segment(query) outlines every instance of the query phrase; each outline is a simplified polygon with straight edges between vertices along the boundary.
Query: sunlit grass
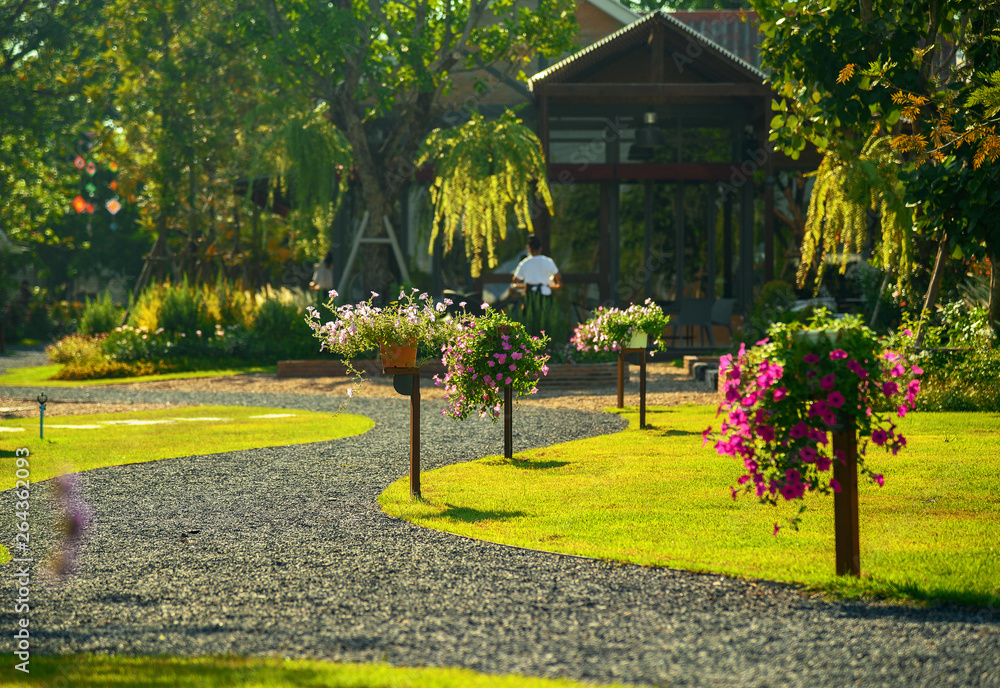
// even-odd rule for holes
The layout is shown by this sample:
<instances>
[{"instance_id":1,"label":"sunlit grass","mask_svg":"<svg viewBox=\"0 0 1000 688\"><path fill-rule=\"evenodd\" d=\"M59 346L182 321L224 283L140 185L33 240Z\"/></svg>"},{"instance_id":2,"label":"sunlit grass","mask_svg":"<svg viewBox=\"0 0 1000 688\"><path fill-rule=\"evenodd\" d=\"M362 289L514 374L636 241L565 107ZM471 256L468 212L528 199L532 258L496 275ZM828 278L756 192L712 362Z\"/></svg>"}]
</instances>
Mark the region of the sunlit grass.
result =
<instances>
[{"instance_id":1,"label":"sunlit grass","mask_svg":"<svg viewBox=\"0 0 1000 688\"><path fill-rule=\"evenodd\" d=\"M489 675L463 669L395 667L383 664L344 664L317 661L223 657L190 658L90 655L36 656L30 659L30 674L22 676L10 666L4 668L5 685L12 688L45 685L67 685L79 688L232 688L286 688L299 687L346 688L579 688L599 685L566 680L556 680L510 675ZM618 687L622 684L599 684Z\"/></svg>"},{"instance_id":2,"label":"sunlit grass","mask_svg":"<svg viewBox=\"0 0 1000 688\"><path fill-rule=\"evenodd\" d=\"M263 447L281 446L330 440L363 433L374 426L370 419L355 415L254 407L193 406L124 413L64 416L51 416L45 419L44 439L40 438L39 417L5 420L0 431L0 491L15 485L14 457L17 449L26 449L29 453L31 482L36 482L68 473L110 466L195 455L203 455ZM120 421L161 421L178 418L187 419L174 423L127 425ZM198 420L218 417L222 420Z\"/></svg>"},{"instance_id":3,"label":"sunlit grass","mask_svg":"<svg viewBox=\"0 0 1000 688\"><path fill-rule=\"evenodd\" d=\"M620 434L581 440L517 455L522 461L491 457L430 472L422 478L423 501L411 501L405 480L394 484L379 498L386 512L429 527L487 540L546 550L635 563L799 583L850 596L875 595L907 599L940 600L985 604L1000 591L1000 417L996 414L912 414L901 423L910 445L896 457L881 452L871 455L870 466L887 477L884 488L862 483L860 490L862 580L846 581L834 575L833 499L814 496L805 500L808 507L799 532L786 528L772 536L774 524L785 525L796 509L792 506L766 507L745 496L734 502L729 490L741 473L741 464L702 445L701 432L710 424L718 425L713 407L686 407L651 410L646 417L650 428L639 431L635 411L626 413L631 428Z\"/></svg>"},{"instance_id":4,"label":"sunlit grass","mask_svg":"<svg viewBox=\"0 0 1000 688\"><path fill-rule=\"evenodd\" d=\"M54 380L54 376L61 367L58 363L42 366L10 368L0 376L0 387L7 386L81 387L86 386L120 384L168 380L225 376L259 373L274 373L277 366L253 366L170 373L132 377L85 380Z\"/></svg>"}]
</instances>

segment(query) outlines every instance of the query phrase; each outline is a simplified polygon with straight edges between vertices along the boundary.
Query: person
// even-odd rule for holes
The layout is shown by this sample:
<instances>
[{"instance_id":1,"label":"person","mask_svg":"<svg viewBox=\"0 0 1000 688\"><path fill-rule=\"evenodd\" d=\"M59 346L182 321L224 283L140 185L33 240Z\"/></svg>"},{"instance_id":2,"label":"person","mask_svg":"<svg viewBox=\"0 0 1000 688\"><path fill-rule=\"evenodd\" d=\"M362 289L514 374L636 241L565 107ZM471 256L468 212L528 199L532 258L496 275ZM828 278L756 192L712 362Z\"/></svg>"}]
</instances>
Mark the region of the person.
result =
<instances>
[{"instance_id":1,"label":"person","mask_svg":"<svg viewBox=\"0 0 1000 688\"><path fill-rule=\"evenodd\" d=\"M514 272L511 289L512 293L524 295L521 310L523 323L529 334L537 335L544 331L553 314L552 293L562 287L561 275L555 262L551 258L541 254L541 241L532 234L527 241L528 256L519 263Z\"/></svg>"},{"instance_id":2,"label":"person","mask_svg":"<svg viewBox=\"0 0 1000 688\"><path fill-rule=\"evenodd\" d=\"M321 263L317 263L311 280L309 284L309 289L313 291L322 291L324 295L334 288L334 279L333 270L334 256L332 250L329 250Z\"/></svg>"},{"instance_id":3,"label":"person","mask_svg":"<svg viewBox=\"0 0 1000 688\"><path fill-rule=\"evenodd\" d=\"M519 263L514 272L512 283L512 291L522 294L534 292L542 296L552 296L552 289L560 289L562 285L558 268L552 259L541 254L541 243L537 236L531 235L527 241L527 248L529 255Z\"/></svg>"}]
</instances>

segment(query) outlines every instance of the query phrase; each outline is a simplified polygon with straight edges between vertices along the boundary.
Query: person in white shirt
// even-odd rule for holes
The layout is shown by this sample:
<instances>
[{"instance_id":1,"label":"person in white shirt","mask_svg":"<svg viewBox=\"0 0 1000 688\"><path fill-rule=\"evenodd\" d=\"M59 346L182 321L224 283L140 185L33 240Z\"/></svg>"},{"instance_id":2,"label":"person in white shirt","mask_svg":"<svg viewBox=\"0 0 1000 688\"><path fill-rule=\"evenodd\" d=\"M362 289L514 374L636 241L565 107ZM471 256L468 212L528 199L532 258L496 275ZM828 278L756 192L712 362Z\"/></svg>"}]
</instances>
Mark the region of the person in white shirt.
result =
<instances>
[{"instance_id":1,"label":"person in white shirt","mask_svg":"<svg viewBox=\"0 0 1000 688\"><path fill-rule=\"evenodd\" d=\"M521 306L521 320L529 334L536 336L553 327L554 318L552 293L554 289L560 289L562 285L560 273L555 263L551 258L541 255L541 241L534 235L528 237L527 246L529 256L520 262L515 270L511 288L512 294L520 294L524 296Z\"/></svg>"},{"instance_id":2,"label":"person in white shirt","mask_svg":"<svg viewBox=\"0 0 1000 688\"><path fill-rule=\"evenodd\" d=\"M521 294L536 292L543 296L552 296L552 289L560 289L562 285L561 278L558 268L552 259L541 254L541 242L536 236L530 235L527 241L527 248L529 255L519 263L514 272L512 283L512 291Z\"/></svg>"}]
</instances>

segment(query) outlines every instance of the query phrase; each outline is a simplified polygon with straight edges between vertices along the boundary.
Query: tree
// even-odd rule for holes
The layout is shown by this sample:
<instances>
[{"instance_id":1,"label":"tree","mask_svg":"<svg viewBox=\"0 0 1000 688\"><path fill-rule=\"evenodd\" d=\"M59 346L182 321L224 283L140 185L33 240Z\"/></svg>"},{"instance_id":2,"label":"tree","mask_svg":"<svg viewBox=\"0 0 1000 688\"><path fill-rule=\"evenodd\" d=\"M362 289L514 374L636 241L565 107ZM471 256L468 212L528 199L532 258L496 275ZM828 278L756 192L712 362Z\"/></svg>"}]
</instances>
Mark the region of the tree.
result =
<instances>
[{"instance_id":1,"label":"tree","mask_svg":"<svg viewBox=\"0 0 1000 688\"><path fill-rule=\"evenodd\" d=\"M327 106L328 117L347 143L371 226L384 233L384 222L393 220L397 203L408 183L422 144L433 129L461 124L467 117L455 83L458 76L475 79L478 93L523 75L523 65L533 56L555 57L571 48L576 29L573 0L540 0L532 7L510 0L417 0L413 2L313 2L309 0L268 1L263 4L244 2L238 26L252 59L259 59L279 88L280 95L294 103L321 102ZM380 291L392 281L385 250L370 255L365 263L366 283Z\"/></svg>"},{"instance_id":2,"label":"tree","mask_svg":"<svg viewBox=\"0 0 1000 688\"><path fill-rule=\"evenodd\" d=\"M991 218L1000 217L1000 200L985 192L971 197L962 191L972 172L985 183L997 161L983 155L977 169L975 155L936 156L931 165L918 165L898 142L934 114L928 104L966 102L969 113L986 123L989 98L969 98L974 91L973 74L990 74L1000 68L996 43L991 36L998 19L998 3L973 0L921 3L892 0L875 4L872 0L805 0L780 4L757 0L751 2L761 18L763 64L780 96L770 138L794 159L809 141L823 153L836 153L841 159L855 158L874 134L891 135L897 144L893 150L900 172L900 201L915 208L913 229L906 225L887 235L873 237L883 243L882 256L900 256L918 232L934 238L942 246L941 254L970 255L980 251L1000 258L1000 234ZM919 99L916 114L900 98L900 93ZM826 215L814 221L837 225L837 217ZM990 313L1000 310L1000 294L991 300ZM937 200L928 198L930 186L938 187ZM838 251L842 244L827 245L823 250ZM826 228L827 238L839 234ZM964 62L955 63L958 54L964 55ZM883 189L896 188L891 184L882 184ZM905 284L906 273L898 275Z\"/></svg>"}]
</instances>

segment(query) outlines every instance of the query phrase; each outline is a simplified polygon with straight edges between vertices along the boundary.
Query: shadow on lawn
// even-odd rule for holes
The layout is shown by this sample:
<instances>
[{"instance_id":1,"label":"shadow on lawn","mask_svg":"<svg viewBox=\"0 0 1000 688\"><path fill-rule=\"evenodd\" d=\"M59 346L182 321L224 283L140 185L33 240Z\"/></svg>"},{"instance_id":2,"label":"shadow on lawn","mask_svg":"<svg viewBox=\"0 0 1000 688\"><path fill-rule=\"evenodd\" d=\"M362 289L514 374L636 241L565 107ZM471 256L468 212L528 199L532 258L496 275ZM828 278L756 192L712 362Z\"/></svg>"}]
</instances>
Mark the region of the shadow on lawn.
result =
<instances>
[{"instance_id":1,"label":"shadow on lawn","mask_svg":"<svg viewBox=\"0 0 1000 688\"><path fill-rule=\"evenodd\" d=\"M554 460L544 461L535 461L519 459L514 460L502 459L493 460L484 462L485 465L496 466L509 466L515 468L526 470L537 470L553 468L559 468L567 465L571 462Z\"/></svg>"},{"instance_id":2,"label":"shadow on lawn","mask_svg":"<svg viewBox=\"0 0 1000 688\"><path fill-rule=\"evenodd\" d=\"M450 520L468 523L474 523L482 521L495 520L503 520L513 518L522 517L526 515L523 511L483 511L467 507L458 507L450 504L446 504L446 508L441 513L427 518L433 519Z\"/></svg>"}]
</instances>

